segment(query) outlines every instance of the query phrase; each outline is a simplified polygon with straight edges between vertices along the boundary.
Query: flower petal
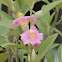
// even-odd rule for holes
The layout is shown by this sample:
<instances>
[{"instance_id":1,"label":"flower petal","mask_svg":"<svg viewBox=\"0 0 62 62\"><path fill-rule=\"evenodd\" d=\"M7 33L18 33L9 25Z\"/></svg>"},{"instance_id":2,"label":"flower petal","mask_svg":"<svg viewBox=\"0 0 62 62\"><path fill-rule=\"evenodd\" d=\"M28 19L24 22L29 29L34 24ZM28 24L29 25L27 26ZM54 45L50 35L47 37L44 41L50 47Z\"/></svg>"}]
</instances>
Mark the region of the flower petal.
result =
<instances>
[{"instance_id":1,"label":"flower petal","mask_svg":"<svg viewBox=\"0 0 62 62\"><path fill-rule=\"evenodd\" d=\"M34 41L30 41L30 43L33 45L31 46L36 46L41 44L41 41L36 41L38 40Z\"/></svg>"},{"instance_id":2,"label":"flower petal","mask_svg":"<svg viewBox=\"0 0 62 62\"><path fill-rule=\"evenodd\" d=\"M29 30L27 30L21 34L19 35L22 36L28 36L29 34Z\"/></svg>"},{"instance_id":3,"label":"flower petal","mask_svg":"<svg viewBox=\"0 0 62 62\"><path fill-rule=\"evenodd\" d=\"M43 33L39 33L37 36L37 40L43 40Z\"/></svg>"},{"instance_id":4,"label":"flower petal","mask_svg":"<svg viewBox=\"0 0 62 62\"><path fill-rule=\"evenodd\" d=\"M18 24L20 20L20 18L18 18L14 20L12 24L13 27L15 27L14 24Z\"/></svg>"},{"instance_id":5,"label":"flower petal","mask_svg":"<svg viewBox=\"0 0 62 62\"><path fill-rule=\"evenodd\" d=\"M30 21L30 16L25 16L26 20L29 21ZM34 16L32 16L32 23L34 20Z\"/></svg>"},{"instance_id":6,"label":"flower petal","mask_svg":"<svg viewBox=\"0 0 62 62\"><path fill-rule=\"evenodd\" d=\"M24 44L24 45L29 44L30 44L29 40L24 36L22 36L21 39Z\"/></svg>"},{"instance_id":7,"label":"flower petal","mask_svg":"<svg viewBox=\"0 0 62 62\"><path fill-rule=\"evenodd\" d=\"M35 30L36 33L39 33L37 29L33 24L30 28L31 30Z\"/></svg>"},{"instance_id":8,"label":"flower petal","mask_svg":"<svg viewBox=\"0 0 62 62\"><path fill-rule=\"evenodd\" d=\"M26 30L24 33L20 34L22 42L25 44L23 45L30 44L28 37L29 35L29 30Z\"/></svg>"}]
</instances>

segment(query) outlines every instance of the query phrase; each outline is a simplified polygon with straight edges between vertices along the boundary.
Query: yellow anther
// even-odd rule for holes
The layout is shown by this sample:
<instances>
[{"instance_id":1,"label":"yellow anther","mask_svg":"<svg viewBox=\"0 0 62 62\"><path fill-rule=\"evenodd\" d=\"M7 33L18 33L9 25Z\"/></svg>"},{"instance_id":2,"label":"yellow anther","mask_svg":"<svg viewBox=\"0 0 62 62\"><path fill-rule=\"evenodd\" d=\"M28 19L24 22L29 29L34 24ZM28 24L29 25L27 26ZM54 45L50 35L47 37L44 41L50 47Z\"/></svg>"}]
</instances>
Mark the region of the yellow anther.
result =
<instances>
[{"instance_id":1,"label":"yellow anther","mask_svg":"<svg viewBox=\"0 0 62 62\"><path fill-rule=\"evenodd\" d=\"M31 34L35 34L35 30L29 30L30 35Z\"/></svg>"},{"instance_id":2,"label":"yellow anther","mask_svg":"<svg viewBox=\"0 0 62 62\"><path fill-rule=\"evenodd\" d=\"M24 14L23 13L19 13L18 16L18 18L23 17L24 17Z\"/></svg>"}]
</instances>

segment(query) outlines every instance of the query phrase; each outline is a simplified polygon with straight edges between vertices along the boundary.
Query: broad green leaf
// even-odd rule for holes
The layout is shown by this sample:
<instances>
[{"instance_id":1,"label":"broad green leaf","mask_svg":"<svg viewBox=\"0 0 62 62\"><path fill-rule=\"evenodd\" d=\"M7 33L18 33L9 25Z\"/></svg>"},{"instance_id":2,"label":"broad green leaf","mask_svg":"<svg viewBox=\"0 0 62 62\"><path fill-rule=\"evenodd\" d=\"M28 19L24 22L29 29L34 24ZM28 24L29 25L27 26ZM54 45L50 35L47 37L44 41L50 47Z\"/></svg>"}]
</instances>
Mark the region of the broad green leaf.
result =
<instances>
[{"instance_id":1,"label":"broad green leaf","mask_svg":"<svg viewBox=\"0 0 62 62\"><path fill-rule=\"evenodd\" d=\"M43 20L41 21L45 21L44 22L47 26L48 21L50 17L50 13L49 12L47 13L41 18Z\"/></svg>"},{"instance_id":2,"label":"broad green leaf","mask_svg":"<svg viewBox=\"0 0 62 62\"><path fill-rule=\"evenodd\" d=\"M24 61L24 57L23 57L25 52L27 52L25 50L21 49L20 48L18 52L20 59L20 61L23 62Z\"/></svg>"},{"instance_id":3,"label":"broad green leaf","mask_svg":"<svg viewBox=\"0 0 62 62\"><path fill-rule=\"evenodd\" d=\"M42 44L37 46L34 48L34 49L36 53L38 52L40 47Z\"/></svg>"},{"instance_id":4,"label":"broad green leaf","mask_svg":"<svg viewBox=\"0 0 62 62\"><path fill-rule=\"evenodd\" d=\"M2 38L0 36L0 46L5 43L7 42Z\"/></svg>"},{"instance_id":5,"label":"broad green leaf","mask_svg":"<svg viewBox=\"0 0 62 62\"><path fill-rule=\"evenodd\" d=\"M23 49L28 51L30 49L28 47L22 44L18 44L12 43L7 43L0 45L3 47L9 46L7 47L14 47Z\"/></svg>"},{"instance_id":6,"label":"broad green leaf","mask_svg":"<svg viewBox=\"0 0 62 62\"><path fill-rule=\"evenodd\" d=\"M62 44L61 44L58 49L57 54L59 61L60 62L62 62Z\"/></svg>"},{"instance_id":7,"label":"broad green leaf","mask_svg":"<svg viewBox=\"0 0 62 62\"><path fill-rule=\"evenodd\" d=\"M60 45L59 43L54 43L51 48L54 48Z\"/></svg>"},{"instance_id":8,"label":"broad green leaf","mask_svg":"<svg viewBox=\"0 0 62 62\"><path fill-rule=\"evenodd\" d=\"M53 2L56 1L58 0L53 0Z\"/></svg>"},{"instance_id":9,"label":"broad green leaf","mask_svg":"<svg viewBox=\"0 0 62 62\"><path fill-rule=\"evenodd\" d=\"M25 14L27 13L30 8L29 5L28 6L25 2L21 9L21 12Z\"/></svg>"},{"instance_id":10,"label":"broad green leaf","mask_svg":"<svg viewBox=\"0 0 62 62\"><path fill-rule=\"evenodd\" d=\"M48 4L50 2L47 0L40 0Z\"/></svg>"},{"instance_id":11,"label":"broad green leaf","mask_svg":"<svg viewBox=\"0 0 62 62\"><path fill-rule=\"evenodd\" d=\"M35 4L35 0L24 0L30 7L34 2Z\"/></svg>"},{"instance_id":12,"label":"broad green leaf","mask_svg":"<svg viewBox=\"0 0 62 62\"><path fill-rule=\"evenodd\" d=\"M43 22L45 21L39 20L38 21L36 24L39 29L39 31L45 34L47 33L47 25Z\"/></svg>"},{"instance_id":13,"label":"broad green leaf","mask_svg":"<svg viewBox=\"0 0 62 62\"><path fill-rule=\"evenodd\" d=\"M8 20L8 21L11 20L13 19L6 13L0 10L0 15L1 13L2 20L5 20L3 21Z\"/></svg>"},{"instance_id":14,"label":"broad green leaf","mask_svg":"<svg viewBox=\"0 0 62 62\"><path fill-rule=\"evenodd\" d=\"M23 6L25 2L24 0L17 0L19 8L21 9Z\"/></svg>"},{"instance_id":15,"label":"broad green leaf","mask_svg":"<svg viewBox=\"0 0 62 62\"><path fill-rule=\"evenodd\" d=\"M23 0L30 6L34 3L39 2L37 1L42 1L40 0Z\"/></svg>"},{"instance_id":16,"label":"broad green leaf","mask_svg":"<svg viewBox=\"0 0 62 62\"><path fill-rule=\"evenodd\" d=\"M22 31L16 30L11 30L8 34L11 36L13 36L17 38L20 36L21 32Z\"/></svg>"},{"instance_id":17,"label":"broad green leaf","mask_svg":"<svg viewBox=\"0 0 62 62\"><path fill-rule=\"evenodd\" d=\"M44 42L44 38L41 42L42 43L34 48L36 53L40 50L39 49L43 43Z\"/></svg>"},{"instance_id":18,"label":"broad green leaf","mask_svg":"<svg viewBox=\"0 0 62 62\"><path fill-rule=\"evenodd\" d=\"M46 16L45 14L40 20L38 20L36 24L39 29L39 31L45 34L47 34L47 26L50 15L49 11L47 14L46 12ZM45 6L44 4L43 8Z\"/></svg>"},{"instance_id":19,"label":"broad green leaf","mask_svg":"<svg viewBox=\"0 0 62 62\"><path fill-rule=\"evenodd\" d=\"M0 56L0 62L5 62L8 58L8 52L4 52L6 53L1 53Z\"/></svg>"},{"instance_id":20,"label":"broad green leaf","mask_svg":"<svg viewBox=\"0 0 62 62\"><path fill-rule=\"evenodd\" d=\"M7 27L11 29L13 29L12 25L13 21L14 20L6 20L4 21L0 21L0 25L3 26Z\"/></svg>"},{"instance_id":21,"label":"broad green leaf","mask_svg":"<svg viewBox=\"0 0 62 62\"><path fill-rule=\"evenodd\" d=\"M22 52L25 53L28 51L21 49L18 50L18 55L20 56Z\"/></svg>"},{"instance_id":22,"label":"broad green leaf","mask_svg":"<svg viewBox=\"0 0 62 62\"><path fill-rule=\"evenodd\" d=\"M36 58L34 62L39 62L39 60L43 58L50 48L53 44L58 35L57 33L55 34L54 34L48 37L45 41L44 43L43 41L43 43L39 49L37 58Z\"/></svg>"},{"instance_id":23,"label":"broad green leaf","mask_svg":"<svg viewBox=\"0 0 62 62\"><path fill-rule=\"evenodd\" d=\"M50 49L46 55L47 61L48 62L54 62L55 56L54 52L51 48L51 51Z\"/></svg>"},{"instance_id":24,"label":"broad green leaf","mask_svg":"<svg viewBox=\"0 0 62 62\"><path fill-rule=\"evenodd\" d=\"M62 10L62 3L60 3L59 6ZM62 0L58 0L58 1L62 1Z\"/></svg>"},{"instance_id":25,"label":"broad green leaf","mask_svg":"<svg viewBox=\"0 0 62 62\"><path fill-rule=\"evenodd\" d=\"M62 10L62 3L60 3L59 6Z\"/></svg>"},{"instance_id":26,"label":"broad green leaf","mask_svg":"<svg viewBox=\"0 0 62 62\"><path fill-rule=\"evenodd\" d=\"M13 20L8 20L10 21L6 20L4 21L0 21L0 25L3 26L7 27L11 29L18 30L21 32L23 31L21 29L20 26L16 25L16 27L12 27Z\"/></svg>"},{"instance_id":27,"label":"broad green leaf","mask_svg":"<svg viewBox=\"0 0 62 62\"><path fill-rule=\"evenodd\" d=\"M42 16L43 16L52 9L57 5L61 3L62 3L62 1L56 1L51 3L50 3L46 5L42 8Z\"/></svg>"},{"instance_id":28,"label":"broad green leaf","mask_svg":"<svg viewBox=\"0 0 62 62\"><path fill-rule=\"evenodd\" d=\"M0 0L3 4L9 7L13 7L12 6L13 1L11 0Z\"/></svg>"},{"instance_id":29,"label":"broad green leaf","mask_svg":"<svg viewBox=\"0 0 62 62\"><path fill-rule=\"evenodd\" d=\"M0 33L3 37L5 35L9 32L9 28L2 26L0 26Z\"/></svg>"}]
</instances>

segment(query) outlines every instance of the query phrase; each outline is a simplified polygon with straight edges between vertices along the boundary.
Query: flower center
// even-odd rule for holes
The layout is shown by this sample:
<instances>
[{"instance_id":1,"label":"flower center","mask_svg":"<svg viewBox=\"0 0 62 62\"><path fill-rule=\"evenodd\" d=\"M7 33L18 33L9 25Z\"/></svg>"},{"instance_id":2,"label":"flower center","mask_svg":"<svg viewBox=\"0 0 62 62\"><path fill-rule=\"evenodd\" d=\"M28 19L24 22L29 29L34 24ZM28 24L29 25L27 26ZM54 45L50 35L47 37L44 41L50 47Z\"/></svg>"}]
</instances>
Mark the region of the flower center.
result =
<instances>
[{"instance_id":1,"label":"flower center","mask_svg":"<svg viewBox=\"0 0 62 62\"><path fill-rule=\"evenodd\" d=\"M24 14L23 13L19 13L18 16L18 18L23 17L24 17Z\"/></svg>"},{"instance_id":2,"label":"flower center","mask_svg":"<svg viewBox=\"0 0 62 62\"><path fill-rule=\"evenodd\" d=\"M32 35L30 34L35 34L35 30L29 30L29 34Z\"/></svg>"},{"instance_id":3,"label":"flower center","mask_svg":"<svg viewBox=\"0 0 62 62\"><path fill-rule=\"evenodd\" d=\"M30 33L29 39L30 41L34 41L35 39L35 30L29 30L29 35Z\"/></svg>"}]
</instances>

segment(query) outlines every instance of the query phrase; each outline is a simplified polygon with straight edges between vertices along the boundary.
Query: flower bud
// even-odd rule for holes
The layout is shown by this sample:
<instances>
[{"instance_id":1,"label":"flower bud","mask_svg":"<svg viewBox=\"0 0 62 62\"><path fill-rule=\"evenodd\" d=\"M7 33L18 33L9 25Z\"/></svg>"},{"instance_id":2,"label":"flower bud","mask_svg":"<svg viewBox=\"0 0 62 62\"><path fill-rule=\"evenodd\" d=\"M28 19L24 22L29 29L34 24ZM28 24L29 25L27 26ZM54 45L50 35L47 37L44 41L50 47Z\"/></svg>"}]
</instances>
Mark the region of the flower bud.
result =
<instances>
[{"instance_id":1,"label":"flower bud","mask_svg":"<svg viewBox=\"0 0 62 62\"><path fill-rule=\"evenodd\" d=\"M28 54L28 62L30 62L30 54Z\"/></svg>"},{"instance_id":2,"label":"flower bud","mask_svg":"<svg viewBox=\"0 0 62 62\"><path fill-rule=\"evenodd\" d=\"M31 56L32 61L36 60L35 59L35 50L33 48Z\"/></svg>"},{"instance_id":3,"label":"flower bud","mask_svg":"<svg viewBox=\"0 0 62 62\"><path fill-rule=\"evenodd\" d=\"M36 19L40 19L42 15L42 10L40 10L35 13L35 17Z\"/></svg>"}]
</instances>

